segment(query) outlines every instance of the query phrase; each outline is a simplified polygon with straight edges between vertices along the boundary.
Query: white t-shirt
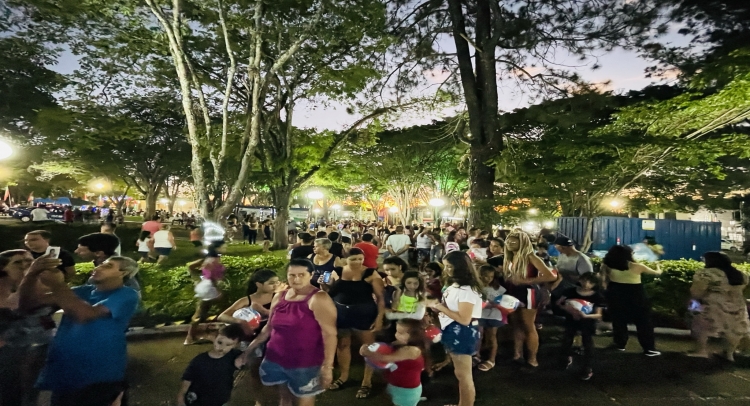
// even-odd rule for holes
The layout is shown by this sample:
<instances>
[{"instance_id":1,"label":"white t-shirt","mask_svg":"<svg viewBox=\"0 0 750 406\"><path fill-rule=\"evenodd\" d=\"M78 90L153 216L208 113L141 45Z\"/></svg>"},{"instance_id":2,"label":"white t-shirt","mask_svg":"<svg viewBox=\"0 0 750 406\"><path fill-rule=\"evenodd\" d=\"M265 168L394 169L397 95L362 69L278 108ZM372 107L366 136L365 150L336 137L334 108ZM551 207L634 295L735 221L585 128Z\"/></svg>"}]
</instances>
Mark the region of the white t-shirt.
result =
<instances>
[{"instance_id":1,"label":"white t-shirt","mask_svg":"<svg viewBox=\"0 0 750 406\"><path fill-rule=\"evenodd\" d=\"M472 289L470 286L459 286L457 283L447 287L443 293L443 303L450 311L458 312L459 308L459 303L466 302L473 304L472 317L474 319L478 319L482 317L482 298L480 294ZM449 325L455 321L444 314L440 312L439 319L441 324L441 328L444 329Z\"/></svg>"},{"instance_id":2,"label":"white t-shirt","mask_svg":"<svg viewBox=\"0 0 750 406\"><path fill-rule=\"evenodd\" d=\"M402 234L393 234L388 237L386 244L387 247L391 247L394 252L398 252L406 246L411 244L411 240L409 236Z\"/></svg>"},{"instance_id":3,"label":"white t-shirt","mask_svg":"<svg viewBox=\"0 0 750 406\"><path fill-rule=\"evenodd\" d=\"M138 243L138 252L149 252L148 242L149 238L145 238L147 239L139 240Z\"/></svg>"},{"instance_id":4,"label":"white t-shirt","mask_svg":"<svg viewBox=\"0 0 750 406\"><path fill-rule=\"evenodd\" d=\"M46 209L40 208L36 208L29 213L32 217L32 221L45 221L49 220L48 217L48 212Z\"/></svg>"},{"instance_id":5,"label":"white t-shirt","mask_svg":"<svg viewBox=\"0 0 750 406\"><path fill-rule=\"evenodd\" d=\"M426 233L418 236L417 237L417 248L420 249L427 249L431 248L432 244L432 240Z\"/></svg>"},{"instance_id":6,"label":"white t-shirt","mask_svg":"<svg viewBox=\"0 0 750 406\"><path fill-rule=\"evenodd\" d=\"M172 248L172 245L169 240L169 231L165 230L161 230L156 232L153 236L154 240L154 248Z\"/></svg>"}]
</instances>

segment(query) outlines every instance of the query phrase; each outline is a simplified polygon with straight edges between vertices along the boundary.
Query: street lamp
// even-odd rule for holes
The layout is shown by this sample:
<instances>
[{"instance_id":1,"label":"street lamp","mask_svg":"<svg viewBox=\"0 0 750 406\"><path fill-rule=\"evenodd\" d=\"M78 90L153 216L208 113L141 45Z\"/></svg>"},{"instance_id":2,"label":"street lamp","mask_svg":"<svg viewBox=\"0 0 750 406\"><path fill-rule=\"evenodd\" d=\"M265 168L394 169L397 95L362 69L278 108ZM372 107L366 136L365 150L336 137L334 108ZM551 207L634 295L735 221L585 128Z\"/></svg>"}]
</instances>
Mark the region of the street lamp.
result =
<instances>
[{"instance_id":1,"label":"street lamp","mask_svg":"<svg viewBox=\"0 0 750 406\"><path fill-rule=\"evenodd\" d=\"M439 208L445 205L445 201L443 199L437 198L431 198L428 203L433 209L433 220L439 228L440 222L438 218L437 213L438 208Z\"/></svg>"},{"instance_id":2,"label":"street lamp","mask_svg":"<svg viewBox=\"0 0 750 406\"><path fill-rule=\"evenodd\" d=\"M315 200L323 199L324 195L321 191L315 190L311 191L307 195L309 199Z\"/></svg>"},{"instance_id":3,"label":"street lamp","mask_svg":"<svg viewBox=\"0 0 750 406\"><path fill-rule=\"evenodd\" d=\"M0 140L0 160L2 160L8 158L13 155L13 149L10 144L2 140Z\"/></svg>"}]
</instances>

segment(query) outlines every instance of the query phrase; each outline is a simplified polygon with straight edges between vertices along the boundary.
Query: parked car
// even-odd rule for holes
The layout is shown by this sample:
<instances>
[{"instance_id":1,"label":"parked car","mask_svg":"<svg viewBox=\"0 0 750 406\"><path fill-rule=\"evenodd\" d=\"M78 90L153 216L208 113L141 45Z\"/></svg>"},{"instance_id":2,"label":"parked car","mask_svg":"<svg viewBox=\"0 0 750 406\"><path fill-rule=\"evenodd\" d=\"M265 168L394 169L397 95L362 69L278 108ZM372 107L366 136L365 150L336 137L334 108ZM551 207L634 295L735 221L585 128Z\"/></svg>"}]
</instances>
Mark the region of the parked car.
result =
<instances>
[{"instance_id":1,"label":"parked car","mask_svg":"<svg viewBox=\"0 0 750 406\"><path fill-rule=\"evenodd\" d=\"M726 239L721 239L721 250L725 250L733 252L735 252L739 251L741 247L740 243Z\"/></svg>"},{"instance_id":2,"label":"parked car","mask_svg":"<svg viewBox=\"0 0 750 406\"><path fill-rule=\"evenodd\" d=\"M24 222L29 222L32 220L31 211L35 209L34 207L18 207L12 209L12 217L16 218ZM46 209L48 213L47 214L48 219L56 221L63 221L64 208L56 206L53 207L47 207Z\"/></svg>"},{"instance_id":3,"label":"parked car","mask_svg":"<svg viewBox=\"0 0 750 406\"><path fill-rule=\"evenodd\" d=\"M11 209L12 213L12 217L20 220L23 222L30 222L32 218L31 215L31 211L35 208L23 207L17 207Z\"/></svg>"}]
</instances>

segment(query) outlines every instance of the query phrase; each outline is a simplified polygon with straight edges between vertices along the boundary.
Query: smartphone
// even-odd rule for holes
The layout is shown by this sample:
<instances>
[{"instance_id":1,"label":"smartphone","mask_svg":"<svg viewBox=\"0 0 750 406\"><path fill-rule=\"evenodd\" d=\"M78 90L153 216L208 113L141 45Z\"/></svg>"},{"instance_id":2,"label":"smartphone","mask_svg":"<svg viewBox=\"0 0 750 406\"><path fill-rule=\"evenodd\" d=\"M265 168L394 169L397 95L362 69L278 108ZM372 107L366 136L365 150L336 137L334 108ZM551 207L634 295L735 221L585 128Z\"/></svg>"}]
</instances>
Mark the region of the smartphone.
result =
<instances>
[{"instance_id":1,"label":"smartphone","mask_svg":"<svg viewBox=\"0 0 750 406\"><path fill-rule=\"evenodd\" d=\"M55 246L49 246L46 251L45 254L49 255L50 258L58 259L59 258L60 250L62 248Z\"/></svg>"},{"instance_id":2,"label":"smartphone","mask_svg":"<svg viewBox=\"0 0 750 406\"><path fill-rule=\"evenodd\" d=\"M330 282L331 274L331 272L325 272L323 275L323 282L327 284L328 283Z\"/></svg>"}]
</instances>

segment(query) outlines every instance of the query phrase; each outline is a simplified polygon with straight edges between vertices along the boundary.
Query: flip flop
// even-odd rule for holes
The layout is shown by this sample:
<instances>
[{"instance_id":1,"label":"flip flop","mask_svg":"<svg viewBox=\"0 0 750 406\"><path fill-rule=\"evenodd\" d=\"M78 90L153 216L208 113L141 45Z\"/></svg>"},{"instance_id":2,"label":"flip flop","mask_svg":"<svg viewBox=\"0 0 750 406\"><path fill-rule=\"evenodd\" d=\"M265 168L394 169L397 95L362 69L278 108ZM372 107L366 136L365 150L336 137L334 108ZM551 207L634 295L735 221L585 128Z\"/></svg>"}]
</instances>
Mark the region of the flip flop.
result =
<instances>
[{"instance_id":1,"label":"flip flop","mask_svg":"<svg viewBox=\"0 0 750 406\"><path fill-rule=\"evenodd\" d=\"M350 380L344 381L339 378L332 382L328 389L328 390L333 391L334 391L346 388L346 387L351 385L352 381Z\"/></svg>"},{"instance_id":2,"label":"flip flop","mask_svg":"<svg viewBox=\"0 0 750 406\"><path fill-rule=\"evenodd\" d=\"M479 364L478 369L485 372L491 370L495 365L495 363L491 361L487 360Z\"/></svg>"},{"instance_id":3,"label":"flip flop","mask_svg":"<svg viewBox=\"0 0 750 406\"><path fill-rule=\"evenodd\" d=\"M370 386L361 386L357 392L356 394L356 398L359 399L365 399L370 397L372 387Z\"/></svg>"}]
</instances>

